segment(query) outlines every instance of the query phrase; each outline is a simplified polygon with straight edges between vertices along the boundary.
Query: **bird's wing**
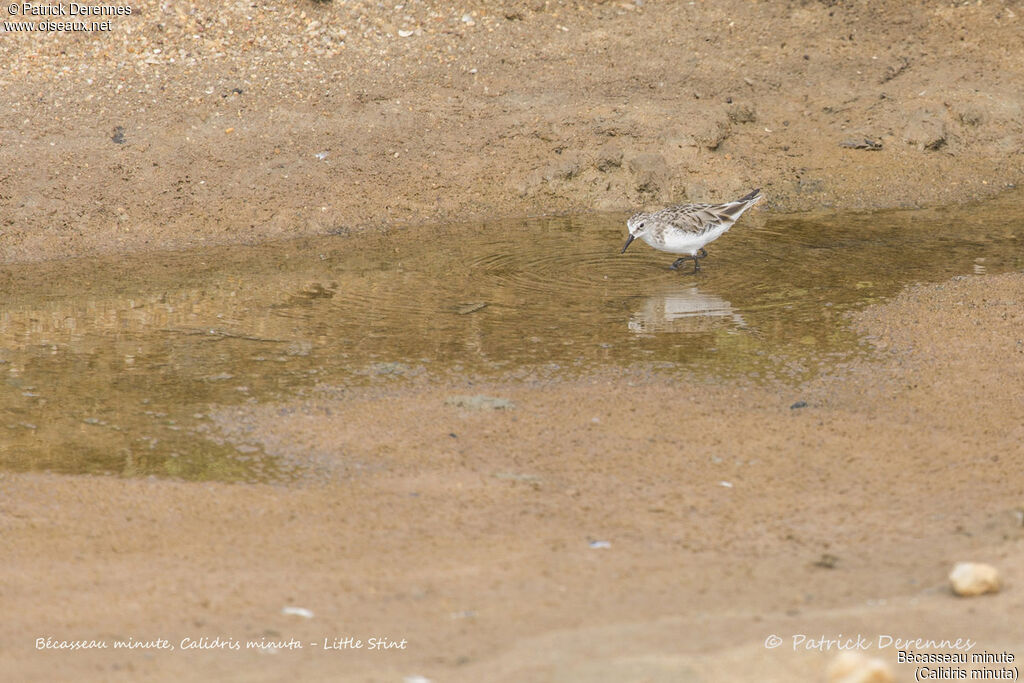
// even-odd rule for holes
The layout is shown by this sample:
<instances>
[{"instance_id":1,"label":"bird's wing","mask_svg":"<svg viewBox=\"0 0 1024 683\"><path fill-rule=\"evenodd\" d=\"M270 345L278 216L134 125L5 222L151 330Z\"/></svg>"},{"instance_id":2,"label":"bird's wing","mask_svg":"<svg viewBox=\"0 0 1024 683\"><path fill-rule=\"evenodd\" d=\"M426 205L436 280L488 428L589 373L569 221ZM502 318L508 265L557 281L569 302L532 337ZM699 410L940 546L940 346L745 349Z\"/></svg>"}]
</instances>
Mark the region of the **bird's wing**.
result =
<instances>
[{"instance_id":1,"label":"bird's wing","mask_svg":"<svg viewBox=\"0 0 1024 683\"><path fill-rule=\"evenodd\" d=\"M659 212L654 216L659 222L666 223L679 230L697 235L712 229L722 224L722 216L717 212L718 206L705 204L689 204L670 207Z\"/></svg>"},{"instance_id":2,"label":"bird's wing","mask_svg":"<svg viewBox=\"0 0 1024 683\"><path fill-rule=\"evenodd\" d=\"M746 196L735 201L718 204L689 204L670 207L654 213L651 217L658 222L669 224L678 229L696 234L700 234L721 226L727 229L751 206L761 199L758 189Z\"/></svg>"}]
</instances>

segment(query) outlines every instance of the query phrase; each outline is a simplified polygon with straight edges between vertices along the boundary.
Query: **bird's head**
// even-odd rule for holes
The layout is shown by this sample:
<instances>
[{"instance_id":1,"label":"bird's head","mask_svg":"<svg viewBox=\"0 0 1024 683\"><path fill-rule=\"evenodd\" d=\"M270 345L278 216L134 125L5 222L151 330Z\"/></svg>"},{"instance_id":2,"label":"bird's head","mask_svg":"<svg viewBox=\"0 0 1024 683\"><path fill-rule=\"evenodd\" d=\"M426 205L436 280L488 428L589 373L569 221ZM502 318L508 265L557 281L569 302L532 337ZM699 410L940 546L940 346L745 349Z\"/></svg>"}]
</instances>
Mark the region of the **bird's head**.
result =
<instances>
[{"instance_id":1,"label":"bird's head","mask_svg":"<svg viewBox=\"0 0 1024 683\"><path fill-rule=\"evenodd\" d=\"M620 253L624 253L633 240L646 232L650 226L649 215L642 213L638 213L627 219L627 227L629 235L623 248Z\"/></svg>"}]
</instances>

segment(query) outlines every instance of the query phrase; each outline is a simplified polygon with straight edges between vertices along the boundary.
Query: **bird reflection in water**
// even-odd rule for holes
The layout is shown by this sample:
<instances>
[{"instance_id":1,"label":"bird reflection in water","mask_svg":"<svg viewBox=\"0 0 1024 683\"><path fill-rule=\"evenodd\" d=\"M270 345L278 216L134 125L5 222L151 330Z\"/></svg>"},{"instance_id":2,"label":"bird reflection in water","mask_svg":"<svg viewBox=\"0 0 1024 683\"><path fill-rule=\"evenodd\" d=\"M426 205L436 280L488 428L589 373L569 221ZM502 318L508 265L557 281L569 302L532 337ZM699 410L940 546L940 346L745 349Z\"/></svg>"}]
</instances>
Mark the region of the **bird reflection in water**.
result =
<instances>
[{"instance_id":1,"label":"bird reflection in water","mask_svg":"<svg viewBox=\"0 0 1024 683\"><path fill-rule=\"evenodd\" d=\"M631 315L628 325L630 331L636 333L673 332L702 332L725 325L733 325L741 329L746 329L747 325L742 316L735 312L729 302L716 295L702 292L694 285L672 289L660 294L650 296L644 300L642 308Z\"/></svg>"}]
</instances>

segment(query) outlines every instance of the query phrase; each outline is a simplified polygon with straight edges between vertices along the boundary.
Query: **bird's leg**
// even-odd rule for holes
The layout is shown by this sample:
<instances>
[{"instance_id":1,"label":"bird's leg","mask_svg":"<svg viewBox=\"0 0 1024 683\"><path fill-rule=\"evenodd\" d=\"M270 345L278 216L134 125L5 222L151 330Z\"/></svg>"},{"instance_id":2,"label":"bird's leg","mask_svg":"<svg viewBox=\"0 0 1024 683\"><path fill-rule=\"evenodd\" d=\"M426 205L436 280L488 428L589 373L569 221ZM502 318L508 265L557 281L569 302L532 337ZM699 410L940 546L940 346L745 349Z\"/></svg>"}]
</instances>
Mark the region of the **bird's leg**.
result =
<instances>
[{"instance_id":1,"label":"bird's leg","mask_svg":"<svg viewBox=\"0 0 1024 683\"><path fill-rule=\"evenodd\" d=\"M694 262L694 272L700 271L699 259L707 257L707 253L704 248L700 248L698 252L689 258L692 258Z\"/></svg>"},{"instance_id":2,"label":"bird's leg","mask_svg":"<svg viewBox=\"0 0 1024 683\"><path fill-rule=\"evenodd\" d=\"M681 266L682 263L694 257L688 256L678 258L676 261L675 260L669 269L676 270Z\"/></svg>"}]
</instances>

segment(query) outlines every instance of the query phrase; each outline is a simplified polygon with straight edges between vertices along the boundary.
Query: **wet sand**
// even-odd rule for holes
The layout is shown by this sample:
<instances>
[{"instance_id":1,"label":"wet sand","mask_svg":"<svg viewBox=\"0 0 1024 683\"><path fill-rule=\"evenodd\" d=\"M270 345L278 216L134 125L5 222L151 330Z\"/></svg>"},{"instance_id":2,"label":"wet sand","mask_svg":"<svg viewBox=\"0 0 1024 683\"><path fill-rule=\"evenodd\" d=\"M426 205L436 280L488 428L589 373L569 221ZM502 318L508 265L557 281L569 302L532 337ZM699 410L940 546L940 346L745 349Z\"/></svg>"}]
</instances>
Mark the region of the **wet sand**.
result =
<instances>
[{"instance_id":1,"label":"wet sand","mask_svg":"<svg viewBox=\"0 0 1024 683\"><path fill-rule=\"evenodd\" d=\"M646 247L621 255L622 215L603 215L410 228L356 237L333 236L254 246L9 265L0 269L0 363L9 391L0 396L0 469L164 477L198 481L286 481L318 476L308 454L246 440L225 441L213 416L233 406L357 392L501 381L560 382L612 371L657 371L683 382L734 379L795 384L869 350L859 334L844 323L846 314L897 294L910 283L939 282L962 273L1000 273L1024 268L1019 195L1009 194L982 204L932 210L782 215L756 211L712 246L701 274L669 270L670 257ZM325 459L341 468L336 452L321 448Z\"/></svg>"},{"instance_id":2,"label":"wet sand","mask_svg":"<svg viewBox=\"0 0 1024 683\"><path fill-rule=\"evenodd\" d=\"M3 668L26 680L67 679L87 671L94 679L171 680L188 677L270 680L285 676L394 681L414 673L436 680L606 680L648 676L655 680L747 680L754 670L763 681L819 678L832 653L763 649L766 635L861 633L869 639L895 631L906 638L973 638L980 648L1020 650L1022 634L1016 622L1022 529L1017 511L1024 494L1016 466L1024 433L1019 396L1024 395L1024 349L1020 334L1024 276L1009 274L920 286L856 316L852 324L875 341L876 354L796 387L677 380L652 373L612 373L577 380L415 387L230 409L216 416L226 433L308 454L332 453L345 472L299 486L203 484L29 474L3 476L3 525L11 549L4 578ZM37 633L65 639L96 638L297 638L308 646L301 652L53 653L31 648ZM1008 585L998 596L958 600L946 588L945 574L959 560L989 561L1002 568ZM324 637L407 639L404 650L321 652ZM446 398L469 393L508 398L513 409L477 410L449 405ZM280 614L288 604L311 609L313 619ZM894 665L895 650L877 653Z\"/></svg>"}]
</instances>

